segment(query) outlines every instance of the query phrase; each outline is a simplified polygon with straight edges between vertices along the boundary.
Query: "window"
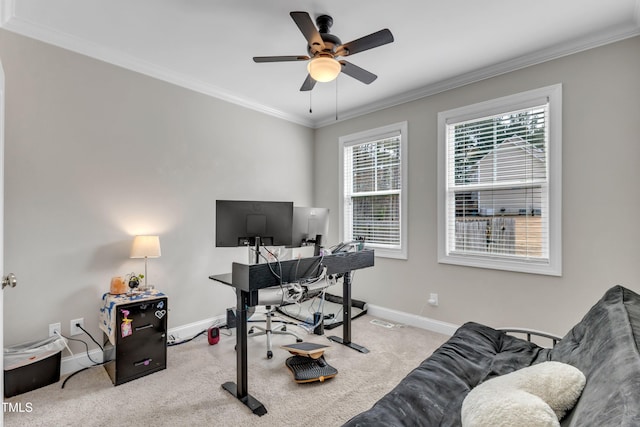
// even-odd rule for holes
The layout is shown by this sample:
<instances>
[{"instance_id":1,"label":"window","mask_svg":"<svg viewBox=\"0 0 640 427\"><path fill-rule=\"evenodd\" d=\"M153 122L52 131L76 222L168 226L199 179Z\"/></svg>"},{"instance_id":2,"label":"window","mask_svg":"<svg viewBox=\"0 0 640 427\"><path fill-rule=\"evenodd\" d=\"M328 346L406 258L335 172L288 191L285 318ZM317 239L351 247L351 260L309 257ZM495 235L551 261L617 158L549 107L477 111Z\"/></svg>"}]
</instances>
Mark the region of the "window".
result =
<instances>
[{"instance_id":1,"label":"window","mask_svg":"<svg viewBox=\"0 0 640 427\"><path fill-rule=\"evenodd\" d=\"M498 269L554 275L561 275L561 84L443 112L438 115L438 262Z\"/></svg>"},{"instance_id":2,"label":"window","mask_svg":"<svg viewBox=\"0 0 640 427\"><path fill-rule=\"evenodd\" d=\"M341 194L341 222L340 226L342 239L348 241L364 238L366 246L375 250L377 256L407 259L406 195L407 170L406 161L407 133L407 123L403 122L339 138L340 166L343 172L340 182Z\"/></svg>"}]
</instances>

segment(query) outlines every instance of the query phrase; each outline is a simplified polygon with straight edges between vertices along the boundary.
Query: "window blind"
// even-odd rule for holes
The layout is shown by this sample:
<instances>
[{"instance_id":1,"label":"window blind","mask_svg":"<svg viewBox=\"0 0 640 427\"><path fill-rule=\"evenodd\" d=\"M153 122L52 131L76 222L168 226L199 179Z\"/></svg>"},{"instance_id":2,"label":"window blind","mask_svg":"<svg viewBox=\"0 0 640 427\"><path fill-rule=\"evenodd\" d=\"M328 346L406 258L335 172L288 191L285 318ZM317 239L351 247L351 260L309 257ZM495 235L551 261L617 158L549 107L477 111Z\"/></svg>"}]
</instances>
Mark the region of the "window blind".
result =
<instances>
[{"instance_id":1,"label":"window blind","mask_svg":"<svg viewBox=\"0 0 640 427\"><path fill-rule=\"evenodd\" d=\"M447 185L446 189L447 205L447 249L450 253L524 259L533 262L547 262L549 257L549 190L548 137L549 103L539 105L499 114L447 124L446 129L447 159Z\"/></svg>"},{"instance_id":2,"label":"window blind","mask_svg":"<svg viewBox=\"0 0 640 427\"><path fill-rule=\"evenodd\" d=\"M401 161L401 136L398 131L382 138L371 141L353 143L344 146L344 197L345 235L350 239L364 238L369 245L393 248L398 248L401 244L401 192L402 188Z\"/></svg>"}]
</instances>

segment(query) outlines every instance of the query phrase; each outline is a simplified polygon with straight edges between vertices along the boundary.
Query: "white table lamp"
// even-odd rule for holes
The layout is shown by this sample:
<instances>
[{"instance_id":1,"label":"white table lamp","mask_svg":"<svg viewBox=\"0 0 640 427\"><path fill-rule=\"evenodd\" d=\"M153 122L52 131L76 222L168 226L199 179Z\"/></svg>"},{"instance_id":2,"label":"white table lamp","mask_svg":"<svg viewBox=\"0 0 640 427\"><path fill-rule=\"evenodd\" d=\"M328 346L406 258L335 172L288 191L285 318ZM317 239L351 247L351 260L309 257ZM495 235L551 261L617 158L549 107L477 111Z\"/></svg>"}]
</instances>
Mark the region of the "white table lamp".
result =
<instances>
[{"instance_id":1,"label":"white table lamp","mask_svg":"<svg viewBox=\"0 0 640 427\"><path fill-rule=\"evenodd\" d=\"M156 258L161 256L161 251L159 239L159 236L151 236L139 235L134 237L131 249L130 258L145 258L144 286L144 290L148 289L147 280L148 275L147 272L147 258Z\"/></svg>"}]
</instances>

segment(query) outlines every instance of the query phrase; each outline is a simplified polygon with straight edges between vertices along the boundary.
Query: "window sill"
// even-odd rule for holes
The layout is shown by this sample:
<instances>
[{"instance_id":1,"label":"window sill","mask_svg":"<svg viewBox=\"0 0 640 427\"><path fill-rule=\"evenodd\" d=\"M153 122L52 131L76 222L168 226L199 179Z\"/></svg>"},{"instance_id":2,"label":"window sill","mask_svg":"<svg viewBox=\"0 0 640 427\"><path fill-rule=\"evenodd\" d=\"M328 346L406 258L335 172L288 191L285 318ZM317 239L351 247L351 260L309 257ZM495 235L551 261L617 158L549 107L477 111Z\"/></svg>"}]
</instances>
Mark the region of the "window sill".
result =
<instances>
[{"instance_id":1,"label":"window sill","mask_svg":"<svg viewBox=\"0 0 640 427\"><path fill-rule=\"evenodd\" d=\"M448 264L489 269L509 271L517 272L555 276L562 276L561 268L545 260L543 261L524 260L486 257L482 256L464 255L449 254L439 256L438 262L442 264Z\"/></svg>"},{"instance_id":2,"label":"window sill","mask_svg":"<svg viewBox=\"0 0 640 427\"><path fill-rule=\"evenodd\" d=\"M386 258L407 260L408 258L406 249L392 249L374 246L375 245L365 245L365 248L374 250L375 254L375 257Z\"/></svg>"}]
</instances>

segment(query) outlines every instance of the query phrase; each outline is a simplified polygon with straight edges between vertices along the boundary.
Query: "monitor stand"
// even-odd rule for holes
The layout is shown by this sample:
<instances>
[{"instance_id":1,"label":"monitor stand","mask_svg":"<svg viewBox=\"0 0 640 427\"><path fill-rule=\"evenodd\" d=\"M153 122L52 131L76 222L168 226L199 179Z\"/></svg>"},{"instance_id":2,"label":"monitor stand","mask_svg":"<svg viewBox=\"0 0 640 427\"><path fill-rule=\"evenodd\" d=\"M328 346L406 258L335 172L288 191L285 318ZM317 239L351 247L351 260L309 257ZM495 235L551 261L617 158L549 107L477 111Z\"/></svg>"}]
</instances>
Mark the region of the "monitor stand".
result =
<instances>
[{"instance_id":1,"label":"monitor stand","mask_svg":"<svg viewBox=\"0 0 640 427\"><path fill-rule=\"evenodd\" d=\"M260 253L261 239L259 236L256 236L255 239L255 249L254 247L255 254L254 264L259 264Z\"/></svg>"}]
</instances>

